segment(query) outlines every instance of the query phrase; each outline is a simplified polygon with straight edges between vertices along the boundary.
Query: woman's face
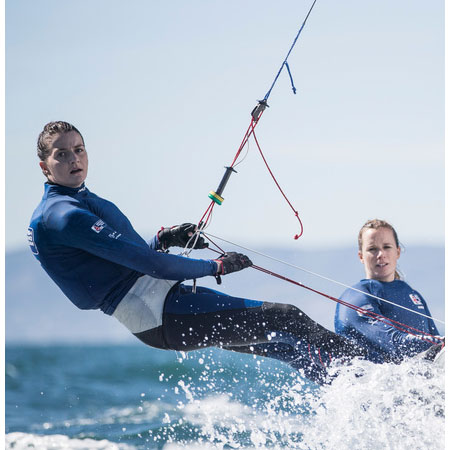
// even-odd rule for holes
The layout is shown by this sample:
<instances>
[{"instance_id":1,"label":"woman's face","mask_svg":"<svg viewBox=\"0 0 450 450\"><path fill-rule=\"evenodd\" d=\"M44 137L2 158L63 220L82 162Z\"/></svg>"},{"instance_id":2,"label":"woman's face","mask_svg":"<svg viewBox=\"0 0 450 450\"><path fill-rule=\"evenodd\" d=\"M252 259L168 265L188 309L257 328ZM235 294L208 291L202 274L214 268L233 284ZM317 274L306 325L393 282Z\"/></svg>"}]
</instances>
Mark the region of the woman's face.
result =
<instances>
[{"instance_id":1,"label":"woman's face","mask_svg":"<svg viewBox=\"0 0 450 450\"><path fill-rule=\"evenodd\" d=\"M400 249L396 244L394 235L391 229L384 227L376 229L364 229L362 236L362 248L359 252L359 257L365 268L366 278L389 282L395 280L395 274L397 261L400 256Z\"/></svg>"},{"instance_id":2,"label":"woman's face","mask_svg":"<svg viewBox=\"0 0 450 450\"><path fill-rule=\"evenodd\" d=\"M56 134L49 143L50 153L46 160L40 162L40 166L50 182L69 187L76 188L82 185L87 176L88 166L88 158L81 135L75 131L71 131L59 134Z\"/></svg>"}]
</instances>

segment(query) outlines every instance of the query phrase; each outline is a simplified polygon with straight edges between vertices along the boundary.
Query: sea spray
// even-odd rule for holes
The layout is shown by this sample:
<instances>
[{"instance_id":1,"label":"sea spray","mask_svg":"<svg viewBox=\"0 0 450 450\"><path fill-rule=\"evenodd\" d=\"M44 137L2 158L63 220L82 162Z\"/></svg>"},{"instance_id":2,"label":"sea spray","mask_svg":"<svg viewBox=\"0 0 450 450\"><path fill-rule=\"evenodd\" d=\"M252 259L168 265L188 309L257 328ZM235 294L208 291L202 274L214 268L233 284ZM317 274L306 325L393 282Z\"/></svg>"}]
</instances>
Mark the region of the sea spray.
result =
<instances>
[{"instance_id":1,"label":"sea spray","mask_svg":"<svg viewBox=\"0 0 450 450\"><path fill-rule=\"evenodd\" d=\"M323 387L320 392L320 407L315 408L315 414L311 423L315 430L314 436L309 433L305 438L312 448L348 448L368 449L373 450L390 448L401 449L444 449L445 401L444 369L423 360L412 358L399 365L388 364L376 365L362 361L343 369L330 386Z\"/></svg>"},{"instance_id":2,"label":"sea spray","mask_svg":"<svg viewBox=\"0 0 450 450\"><path fill-rule=\"evenodd\" d=\"M318 386L279 361L213 349L205 349L182 355L141 346L108 346L24 347L7 347L6 356L6 447L18 450L29 448L95 448L150 450L259 448L317 450L356 448L361 449L444 449L444 368L425 361L412 358L400 365L377 365L357 360L351 365L332 368L333 381L330 385Z\"/></svg>"},{"instance_id":3,"label":"sea spray","mask_svg":"<svg viewBox=\"0 0 450 450\"><path fill-rule=\"evenodd\" d=\"M220 374L213 370L208 373L202 372L203 380L208 381L209 388L208 392L194 383L186 384L181 380L177 381L185 397L177 408L182 411L184 426L196 431L189 441L174 435L172 442L178 442L176 448L190 448L194 445L207 448L271 448L308 449L353 448L373 450L390 448L407 449L444 448L445 401L443 369L420 359L410 359L399 365L389 364L377 365L364 361L356 361L351 365L332 368L333 381L328 385L319 387L310 383L299 374L288 370L289 376L284 375L277 383L276 374L265 372L267 368L264 359L257 364L258 372L249 385L246 370L237 371L232 378L233 382L242 386L242 391L234 389L227 392L214 391L215 381L220 381ZM249 394L255 386L264 387L263 402ZM201 355L200 366L204 364L205 355Z\"/></svg>"}]
</instances>

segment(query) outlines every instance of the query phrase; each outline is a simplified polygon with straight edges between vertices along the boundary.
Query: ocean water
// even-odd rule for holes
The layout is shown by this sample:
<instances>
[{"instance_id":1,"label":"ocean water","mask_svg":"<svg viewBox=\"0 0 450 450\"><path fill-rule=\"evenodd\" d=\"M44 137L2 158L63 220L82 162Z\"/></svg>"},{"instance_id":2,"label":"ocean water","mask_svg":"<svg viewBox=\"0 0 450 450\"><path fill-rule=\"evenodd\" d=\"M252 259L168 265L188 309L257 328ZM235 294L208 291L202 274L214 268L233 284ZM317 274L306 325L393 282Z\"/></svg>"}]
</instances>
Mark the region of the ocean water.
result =
<instances>
[{"instance_id":1,"label":"ocean water","mask_svg":"<svg viewBox=\"0 0 450 450\"><path fill-rule=\"evenodd\" d=\"M444 449L444 367L413 358L400 365L376 365L361 361L349 366L331 369L336 376L332 384L320 387L307 381L301 374L278 362L214 349L201 350L187 354L157 350L138 343L132 345L66 346L31 346L7 345L6 350L6 449L25 449L235 449L240 448L313 449Z\"/></svg>"}]
</instances>

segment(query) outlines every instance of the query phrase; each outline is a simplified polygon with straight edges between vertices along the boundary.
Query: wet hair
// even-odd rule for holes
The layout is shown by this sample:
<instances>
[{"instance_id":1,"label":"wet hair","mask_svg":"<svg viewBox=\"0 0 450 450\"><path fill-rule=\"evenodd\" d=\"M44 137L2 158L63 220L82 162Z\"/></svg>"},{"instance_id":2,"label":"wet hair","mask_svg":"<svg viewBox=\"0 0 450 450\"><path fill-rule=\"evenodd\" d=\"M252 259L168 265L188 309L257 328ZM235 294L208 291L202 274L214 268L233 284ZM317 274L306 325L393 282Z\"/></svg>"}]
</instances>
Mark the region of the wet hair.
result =
<instances>
[{"instance_id":1,"label":"wet hair","mask_svg":"<svg viewBox=\"0 0 450 450\"><path fill-rule=\"evenodd\" d=\"M393 226L387 222L383 220L379 219L371 219L366 222L362 227L359 232L358 237L358 245L359 251L362 251L362 240L364 231L368 229L373 229L386 228L392 231L394 237L395 243L397 248L401 248L400 245L397 233ZM401 272L397 268L393 279L402 279L403 277Z\"/></svg>"},{"instance_id":2,"label":"wet hair","mask_svg":"<svg viewBox=\"0 0 450 450\"><path fill-rule=\"evenodd\" d=\"M49 143L53 136L73 131L77 132L81 137L84 143L83 137L78 129L73 125L67 122L61 121L54 121L46 124L41 132L38 137L37 144L37 154L41 161L45 161L50 154L50 150Z\"/></svg>"}]
</instances>

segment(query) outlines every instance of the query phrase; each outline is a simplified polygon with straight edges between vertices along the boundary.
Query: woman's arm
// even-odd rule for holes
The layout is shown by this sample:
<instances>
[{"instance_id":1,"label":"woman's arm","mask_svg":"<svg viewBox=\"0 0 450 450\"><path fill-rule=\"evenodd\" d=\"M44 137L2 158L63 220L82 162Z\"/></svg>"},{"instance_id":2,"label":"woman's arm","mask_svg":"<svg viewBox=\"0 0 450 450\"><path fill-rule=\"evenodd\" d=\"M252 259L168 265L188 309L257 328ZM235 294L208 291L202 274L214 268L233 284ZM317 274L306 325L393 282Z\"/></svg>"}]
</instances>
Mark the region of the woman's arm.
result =
<instances>
[{"instance_id":1,"label":"woman's arm","mask_svg":"<svg viewBox=\"0 0 450 450\"><path fill-rule=\"evenodd\" d=\"M146 242L138 235L134 236L121 234L119 230L114 230L100 218L88 210L78 206L77 202L62 202L53 209L46 222L46 226L54 243L80 249L94 255L156 278L175 280L193 279L216 274L219 268L215 261L194 259L163 253L150 248Z\"/></svg>"},{"instance_id":2,"label":"woman's arm","mask_svg":"<svg viewBox=\"0 0 450 450\"><path fill-rule=\"evenodd\" d=\"M401 358L405 356L413 356L429 348L431 343L411 334L398 329L392 322L379 320L369 314L365 314L361 311L356 311L340 304L336 314L335 324L337 332L353 339L364 345L368 344L383 353L386 353L395 358ZM363 292L357 292L351 289L347 289L341 297L341 299L375 315L383 315L380 305L381 301L374 298L366 294L370 294L380 296L380 292L370 292L370 284L360 284L356 287Z\"/></svg>"}]
</instances>

